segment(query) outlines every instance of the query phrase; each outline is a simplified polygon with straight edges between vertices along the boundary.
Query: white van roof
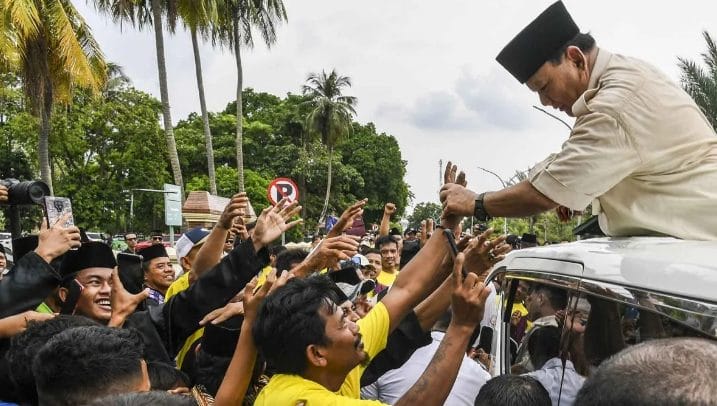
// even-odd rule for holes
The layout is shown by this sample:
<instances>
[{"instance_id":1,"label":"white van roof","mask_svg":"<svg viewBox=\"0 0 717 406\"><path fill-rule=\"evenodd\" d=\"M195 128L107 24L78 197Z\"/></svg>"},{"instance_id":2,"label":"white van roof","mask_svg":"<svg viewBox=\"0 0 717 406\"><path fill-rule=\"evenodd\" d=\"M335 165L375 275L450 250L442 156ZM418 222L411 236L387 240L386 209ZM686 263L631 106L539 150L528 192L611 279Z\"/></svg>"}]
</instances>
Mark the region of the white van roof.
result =
<instances>
[{"instance_id":1,"label":"white van roof","mask_svg":"<svg viewBox=\"0 0 717 406\"><path fill-rule=\"evenodd\" d=\"M508 270L536 270L576 277L582 276L587 279L625 286L631 286L708 302L717 303L717 241L689 241L666 237L630 237L626 238L600 238L513 251L500 263L496 265L495 270L505 266Z\"/></svg>"}]
</instances>

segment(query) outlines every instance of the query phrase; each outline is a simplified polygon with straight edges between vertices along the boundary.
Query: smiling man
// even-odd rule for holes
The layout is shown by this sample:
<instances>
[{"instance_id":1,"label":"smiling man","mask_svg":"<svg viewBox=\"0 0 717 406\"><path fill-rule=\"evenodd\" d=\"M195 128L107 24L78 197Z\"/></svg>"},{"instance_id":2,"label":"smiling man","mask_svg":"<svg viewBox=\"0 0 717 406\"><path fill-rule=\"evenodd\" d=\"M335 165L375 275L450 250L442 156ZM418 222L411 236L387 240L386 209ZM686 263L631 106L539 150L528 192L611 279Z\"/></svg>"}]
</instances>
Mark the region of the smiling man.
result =
<instances>
[{"instance_id":1,"label":"smiling man","mask_svg":"<svg viewBox=\"0 0 717 406\"><path fill-rule=\"evenodd\" d=\"M102 242L86 242L76 250L68 251L61 265L61 274L66 275L58 292L61 302L75 301L75 314L84 316L103 324L109 323L112 313L110 301L112 271L116 265L116 261L110 247ZM78 298L71 297L71 293L74 289L72 285L81 289Z\"/></svg>"},{"instance_id":2,"label":"smiling man","mask_svg":"<svg viewBox=\"0 0 717 406\"><path fill-rule=\"evenodd\" d=\"M160 244L155 244L136 252L143 257L142 267L144 272L144 279L146 287L150 288L150 293L149 297L146 301L146 306L151 307L163 304L165 295L167 291L175 279L175 274L169 257L164 246Z\"/></svg>"},{"instance_id":3,"label":"smiling man","mask_svg":"<svg viewBox=\"0 0 717 406\"><path fill-rule=\"evenodd\" d=\"M524 217L557 208L560 219L568 220L573 211L583 210L591 203L603 233L613 236L634 235L669 235L686 239L717 240L717 217L712 214L717 202L717 135L700 109L684 90L652 66L640 60L612 53L598 47L591 34L581 33L562 2L556 2L521 31L498 55L497 61L518 80L538 95L542 104L562 111L576 119L572 132L560 151L546 159L532 170L528 180L499 191L479 194L456 184L445 185L440 193L445 214L474 215L481 223L493 217Z\"/></svg>"}]
</instances>

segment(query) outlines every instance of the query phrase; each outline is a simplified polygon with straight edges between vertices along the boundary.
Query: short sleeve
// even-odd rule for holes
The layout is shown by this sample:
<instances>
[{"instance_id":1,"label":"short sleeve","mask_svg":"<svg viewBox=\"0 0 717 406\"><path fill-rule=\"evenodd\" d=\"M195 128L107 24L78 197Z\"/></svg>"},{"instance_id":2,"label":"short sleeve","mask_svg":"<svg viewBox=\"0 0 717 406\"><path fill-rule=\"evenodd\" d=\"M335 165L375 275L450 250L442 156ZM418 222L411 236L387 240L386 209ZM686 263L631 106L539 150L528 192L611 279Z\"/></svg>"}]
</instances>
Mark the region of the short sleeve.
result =
<instances>
[{"instance_id":1,"label":"short sleeve","mask_svg":"<svg viewBox=\"0 0 717 406\"><path fill-rule=\"evenodd\" d=\"M582 210L593 200L609 190L637 169L641 163L640 157L625 130L616 119L607 114L594 112L580 117L576 123L570 138L564 143L561 151L542 163L538 169L531 173L530 182L537 190L558 204L576 210Z\"/></svg>"},{"instance_id":2,"label":"short sleeve","mask_svg":"<svg viewBox=\"0 0 717 406\"><path fill-rule=\"evenodd\" d=\"M359 331L362 335L364 349L372 360L381 350L383 350L386 346L389 329L389 317L388 312L384 304L379 302L365 317L357 322L360 329Z\"/></svg>"}]
</instances>

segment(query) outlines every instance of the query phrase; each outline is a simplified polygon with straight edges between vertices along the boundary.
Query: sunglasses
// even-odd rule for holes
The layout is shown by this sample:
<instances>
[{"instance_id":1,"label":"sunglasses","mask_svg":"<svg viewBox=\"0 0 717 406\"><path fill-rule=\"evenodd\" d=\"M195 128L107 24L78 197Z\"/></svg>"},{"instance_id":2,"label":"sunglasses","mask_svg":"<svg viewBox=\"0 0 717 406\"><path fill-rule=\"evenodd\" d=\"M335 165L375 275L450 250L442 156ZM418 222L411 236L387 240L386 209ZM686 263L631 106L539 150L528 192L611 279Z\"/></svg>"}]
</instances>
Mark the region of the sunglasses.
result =
<instances>
[{"instance_id":1,"label":"sunglasses","mask_svg":"<svg viewBox=\"0 0 717 406\"><path fill-rule=\"evenodd\" d=\"M155 241L162 241L163 239L163 237L152 237L152 240Z\"/></svg>"},{"instance_id":2,"label":"sunglasses","mask_svg":"<svg viewBox=\"0 0 717 406\"><path fill-rule=\"evenodd\" d=\"M234 240L232 239L227 240L225 242L226 244L230 244L234 243Z\"/></svg>"}]
</instances>

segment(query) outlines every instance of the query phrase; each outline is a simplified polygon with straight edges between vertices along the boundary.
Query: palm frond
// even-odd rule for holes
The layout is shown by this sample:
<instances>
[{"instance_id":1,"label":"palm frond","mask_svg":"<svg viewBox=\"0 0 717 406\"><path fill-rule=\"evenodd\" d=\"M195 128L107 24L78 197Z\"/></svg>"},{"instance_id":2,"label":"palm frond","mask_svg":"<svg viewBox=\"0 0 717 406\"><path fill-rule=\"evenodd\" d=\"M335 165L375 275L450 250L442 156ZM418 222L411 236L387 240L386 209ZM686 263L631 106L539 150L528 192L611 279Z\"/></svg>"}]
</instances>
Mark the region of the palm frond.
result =
<instances>
[{"instance_id":1,"label":"palm frond","mask_svg":"<svg viewBox=\"0 0 717 406\"><path fill-rule=\"evenodd\" d=\"M33 0L0 0L0 4L3 6L0 10L5 14L2 18L7 18L9 24L6 25L12 26L13 30L17 32L19 36L27 38L32 37L37 35L41 24L39 11Z\"/></svg>"}]
</instances>

